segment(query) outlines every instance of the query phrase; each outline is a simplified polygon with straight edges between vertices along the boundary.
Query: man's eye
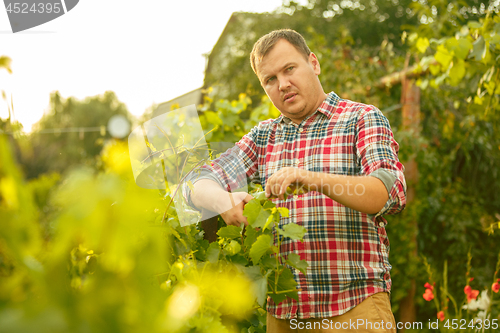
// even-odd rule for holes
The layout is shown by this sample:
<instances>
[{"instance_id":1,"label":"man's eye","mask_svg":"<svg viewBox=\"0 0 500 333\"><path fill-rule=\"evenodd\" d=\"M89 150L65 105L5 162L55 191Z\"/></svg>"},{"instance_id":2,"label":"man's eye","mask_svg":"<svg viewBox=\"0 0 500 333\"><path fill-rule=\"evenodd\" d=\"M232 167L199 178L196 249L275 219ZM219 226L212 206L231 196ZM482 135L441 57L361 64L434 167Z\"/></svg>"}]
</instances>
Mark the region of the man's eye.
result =
<instances>
[{"instance_id":1,"label":"man's eye","mask_svg":"<svg viewBox=\"0 0 500 333\"><path fill-rule=\"evenodd\" d=\"M288 71L292 71L290 70L294 69L294 66L291 66L287 68Z\"/></svg>"},{"instance_id":2,"label":"man's eye","mask_svg":"<svg viewBox=\"0 0 500 333\"><path fill-rule=\"evenodd\" d=\"M275 77L272 77L268 79L267 82L268 83L272 82L273 80L274 82Z\"/></svg>"}]
</instances>

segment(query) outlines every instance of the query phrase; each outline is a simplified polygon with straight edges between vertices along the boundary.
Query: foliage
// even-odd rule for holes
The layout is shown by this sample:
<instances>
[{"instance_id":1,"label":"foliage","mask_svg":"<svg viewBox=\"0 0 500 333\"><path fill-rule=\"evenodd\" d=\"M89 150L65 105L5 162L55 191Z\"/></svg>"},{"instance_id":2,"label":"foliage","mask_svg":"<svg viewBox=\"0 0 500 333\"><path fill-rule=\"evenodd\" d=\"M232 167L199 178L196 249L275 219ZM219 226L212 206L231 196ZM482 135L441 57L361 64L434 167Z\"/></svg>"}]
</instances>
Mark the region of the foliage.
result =
<instances>
[{"instance_id":1,"label":"foliage","mask_svg":"<svg viewBox=\"0 0 500 333\"><path fill-rule=\"evenodd\" d=\"M253 45L259 37L273 30L283 28L291 28L302 34L308 42L311 49L315 54L321 53L325 56L320 58L325 83L331 80L341 83L343 78L335 75L340 74L349 75L349 82L356 86L366 75L355 72L359 70L376 71L385 71L383 75L392 72L386 55L403 52L400 45L399 33L394 34L393 20L387 24L379 22L377 16L372 14L373 10L386 20L388 15L393 19L398 16L403 4L394 5L392 1L383 1L384 6L373 6L371 1L363 1L365 9L360 10L358 6L335 16L333 25L332 17L324 18L322 12L330 10L332 6L344 7L353 2L342 1L342 3L317 1L317 4L306 7L301 7L292 2L274 13L267 14L237 13L233 14L219 40L208 57L208 63L205 75L204 87L213 87L218 98L229 99L237 99L239 94L243 92L252 98L253 104L258 104L263 92L259 81L251 69L249 58ZM358 95L364 95L365 88L371 84L365 81L360 89L350 85L335 90L343 93L347 90L358 90ZM364 17L364 24L358 24L360 13ZM415 22L414 18L408 18L405 23ZM374 31L381 32L374 35ZM405 13L401 18L406 17ZM336 85L332 84L328 88Z\"/></svg>"},{"instance_id":2,"label":"foliage","mask_svg":"<svg viewBox=\"0 0 500 333\"><path fill-rule=\"evenodd\" d=\"M153 320L164 305L164 295L151 284L152 274L165 267L168 256L165 239L162 233L158 233L151 221L158 198L152 193L140 189L115 174L96 174L86 168L70 175L55 192L54 201L58 212L48 223L40 224L38 219L40 214L36 204L44 201L42 194L53 184L54 180L40 180L39 185L27 187L11 157L4 138L0 136L0 218L2 222L2 230L0 236L0 323L3 332L26 332L135 331L151 331L155 324ZM51 236L45 239L44 234Z\"/></svg>"},{"instance_id":3,"label":"foliage","mask_svg":"<svg viewBox=\"0 0 500 333\"><path fill-rule=\"evenodd\" d=\"M308 25L312 27L316 30L324 33L328 44L334 43L335 39L334 34L326 33L331 31L337 27L341 27L350 31L354 42L360 46L377 46L385 40L394 43L399 43L400 39L401 27L405 25L413 25L417 23L417 18L414 12L411 8L412 0L381 0L377 1L363 0L346 1L326 0L309 0L307 6L302 6L293 1L284 1L283 7L280 11L290 15L302 25Z\"/></svg>"},{"instance_id":4,"label":"foliage","mask_svg":"<svg viewBox=\"0 0 500 333\"><path fill-rule=\"evenodd\" d=\"M408 27L408 41L417 60L416 70L420 76L417 82L421 88L421 104L422 114L421 131L419 135L405 135L401 132L395 134L400 140L402 156L415 157L419 170L416 199L410 210L411 216L402 214L401 218L407 221L418 220L418 251L427 257L433 267L443 267L447 261L448 277L448 288L452 295L463 289L463 282L456 272L465 271L465 262L453 258L467 258L467 249L472 248L472 254L477 260L472 272L479 284L486 285L494 272L490 264L496 260L498 233L486 238L486 230L491 234L496 221L500 220L498 189L500 182L497 165L500 161L500 141L498 122L499 96L492 87L498 85L497 68L499 52L496 28L499 18L497 9L487 11L488 5L477 5L477 9L466 7L462 2L434 1L430 3L415 3L414 8L421 19L425 16L425 23L414 27ZM433 316L419 299L419 316L426 317ZM488 40L488 46L483 46L481 40Z\"/></svg>"},{"instance_id":5,"label":"foliage","mask_svg":"<svg viewBox=\"0 0 500 333\"><path fill-rule=\"evenodd\" d=\"M492 1L377 1L377 13L363 25L351 17L367 16L374 2L352 1L317 1L302 9L291 3L283 9L285 14L235 15L220 41L232 41L216 46L210 57L206 84L222 84L205 97L200 117L209 142L235 142L261 120L278 117L279 113L261 91L248 63L249 48L258 36L276 28L287 26L302 32L320 60L322 70L321 79L326 91L334 90L342 97L379 106L390 120L403 163L415 158L419 173L415 199L400 215L387 217L393 280L392 305L398 319L399 301L405 297L415 278L419 287L426 282L436 282L436 309L431 309L420 295L415 299L418 321L425 322L441 310L446 318L463 317L457 304L458 316L448 296L465 298L462 272L466 270L475 281L465 280L473 287L491 285L498 253L500 209L498 165L500 161L498 39L499 15ZM35 161L46 170L65 170L65 166L80 163L94 164L96 155L103 172L82 169L64 176L54 173L25 182L4 141L0 135L0 217L3 227L0 231L0 326L7 332L49 331L54 332L104 331L109 332L236 331L265 332L265 302L268 295L279 301L283 296L296 297L291 269L306 270L306 264L297 256L280 257L272 240L300 236L303 230L271 228L282 213L269 202L258 197L244 207L251 224L248 228L220 227L217 241L209 244L200 225L180 226L175 206L180 206L169 191L158 193L139 189L133 184L125 144L115 141L106 144L97 137L61 134L51 139L33 136L35 151L43 152L48 161L56 160L56 152L64 152L66 161L53 168L36 156ZM384 75L410 67L413 60L416 64L417 81L421 88L421 130L418 135L404 129L399 111L400 87L380 86L379 79ZM73 99L57 101L54 93L52 113L47 118L44 128L67 126L95 126L78 117L88 110ZM125 111L111 95L86 101L107 116ZM421 273L424 267L444 267L430 278ZM401 45L396 33L403 21L405 25ZM474 266L467 265L468 248L474 259ZM392 21L402 5L406 14ZM380 24L375 21L386 13L391 17ZM492 306L491 317L498 316L498 307ZM416 251L426 257L427 263L415 256ZM10 137L10 147L22 141ZM29 170L28 159L22 159L25 169ZM414 221L418 221L418 231L411 228ZM68 137L72 145L61 144ZM33 177L39 173L29 171L28 176ZM417 244L411 242L416 231Z\"/></svg>"},{"instance_id":6,"label":"foliage","mask_svg":"<svg viewBox=\"0 0 500 333\"><path fill-rule=\"evenodd\" d=\"M205 103L201 106L199 118L203 129L211 132L207 133L206 140L214 142L236 142L246 133L244 119L242 119L242 114L245 114L249 106L252 102L250 98L243 93L238 96L238 100L229 101L229 100L220 99L213 101L213 92L211 88L204 97Z\"/></svg>"},{"instance_id":7,"label":"foliage","mask_svg":"<svg viewBox=\"0 0 500 333\"><path fill-rule=\"evenodd\" d=\"M50 109L36 125L31 135L31 149L24 153L22 162L26 168L25 172L28 178L34 178L43 173L57 172L62 173L75 166L84 164L90 166L95 165L99 154L106 140L110 139L110 134L105 130L110 118L115 115L123 115L130 120L130 116L124 104L119 101L113 92L107 92L102 95L87 98L82 101L72 98L63 99L57 91L50 96ZM93 128L94 132L84 132L83 128ZM73 129L69 132L65 132L65 129Z\"/></svg>"},{"instance_id":8,"label":"foliage","mask_svg":"<svg viewBox=\"0 0 500 333\"><path fill-rule=\"evenodd\" d=\"M448 288L448 270L447 261L445 261L442 273L439 277L436 277L431 266L425 257L422 258L427 271L429 281L425 285L426 290L422 297L427 301L434 301L438 320L434 328L442 332L446 332L450 330L458 330L466 332L496 332L500 326L500 311L499 300L497 299L499 278L498 277L500 266L500 251L499 253L492 284L481 291L472 288L475 279L470 275L472 256L469 250L467 264L467 271L464 277L464 287L461 293L463 297L454 297ZM464 299L460 304L460 299Z\"/></svg>"},{"instance_id":9,"label":"foliage","mask_svg":"<svg viewBox=\"0 0 500 333\"><path fill-rule=\"evenodd\" d=\"M13 159L4 137L0 137L0 218L4 224L0 232L0 324L3 332L80 332L95 331L118 332L186 332L194 328L197 332L240 332L242 328L255 332L265 332L265 305L268 295L278 303L287 297L297 298L296 284L291 269L307 270L307 264L296 255L283 256L279 254L280 243L285 237L301 240L307 230L293 223L282 229L277 227L280 217L289 215L286 209L278 208L261 192L254 192L254 199L246 205L244 212L251 224L245 228L227 226L220 229L218 241L208 244L199 225L181 226L169 191L156 192L139 188L134 183L128 161L127 146L119 141L112 141L105 148L102 157L104 169L101 173L84 167L69 173L61 182L58 175L43 176L26 184ZM43 213L50 204L50 214ZM273 246L273 238L277 238L277 246Z\"/></svg>"}]
</instances>

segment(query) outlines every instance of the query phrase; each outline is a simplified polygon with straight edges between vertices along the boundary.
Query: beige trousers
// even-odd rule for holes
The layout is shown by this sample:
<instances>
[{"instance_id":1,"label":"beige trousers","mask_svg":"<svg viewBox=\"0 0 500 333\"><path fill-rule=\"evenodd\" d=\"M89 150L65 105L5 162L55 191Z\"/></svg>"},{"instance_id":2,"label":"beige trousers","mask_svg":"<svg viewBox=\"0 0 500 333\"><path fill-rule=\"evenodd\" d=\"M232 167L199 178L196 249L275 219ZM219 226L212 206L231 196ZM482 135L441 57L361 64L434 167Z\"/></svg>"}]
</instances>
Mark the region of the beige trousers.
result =
<instances>
[{"instance_id":1,"label":"beige trousers","mask_svg":"<svg viewBox=\"0 0 500 333\"><path fill-rule=\"evenodd\" d=\"M344 314L339 316L328 318L293 319L289 320L277 319L268 313L267 316L267 333L286 333L290 332L303 333L318 333L331 332L352 333L356 332L377 333L396 333L396 323L391 308L389 294L384 292L380 292L369 297L355 307Z\"/></svg>"}]
</instances>

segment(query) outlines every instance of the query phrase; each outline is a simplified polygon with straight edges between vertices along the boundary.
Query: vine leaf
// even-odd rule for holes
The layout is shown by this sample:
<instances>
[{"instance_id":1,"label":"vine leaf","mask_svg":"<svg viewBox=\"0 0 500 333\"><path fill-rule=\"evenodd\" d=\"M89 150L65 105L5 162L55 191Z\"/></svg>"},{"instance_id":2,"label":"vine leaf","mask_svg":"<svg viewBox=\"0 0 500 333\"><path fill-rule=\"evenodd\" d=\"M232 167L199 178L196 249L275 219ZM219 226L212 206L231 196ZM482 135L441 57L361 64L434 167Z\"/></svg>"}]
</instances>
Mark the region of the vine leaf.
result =
<instances>
[{"instance_id":1,"label":"vine leaf","mask_svg":"<svg viewBox=\"0 0 500 333\"><path fill-rule=\"evenodd\" d=\"M240 252L242 248L239 242L235 240L232 240L229 244L225 246L224 250L227 255L232 256L233 256Z\"/></svg>"},{"instance_id":2,"label":"vine leaf","mask_svg":"<svg viewBox=\"0 0 500 333\"><path fill-rule=\"evenodd\" d=\"M305 275L306 274L306 270L309 265L308 264L305 260L301 260L300 256L298 254L294 253L290 253L286 261L289 265L297 269Z\"/></svg>"},{"instance_id":3,"label":"vine leaf","mask_svg":"<svg viewBox=\"0 0 500 333\"><path fill-rule=\"evenodd\" d=\"M481 35L473 44L473 51L470 53L469 58L473 58L477 61L481 61L485 55L486 53L486 44L484 39Z\"/></svg>"},{"instance_id":4,"label":"vine leaf","mask_svg":"<svg viewBox=\"0 0 500 333\"><path fill-rule=\"evenodd\" d=\"M272 209L276 207L276 204L269 200L266 200L263 205L262 207L265 209Z\"/></svg>"},{"instance_id":5,"label":"vine leaf","mask_svg":"<svg viewBox=\"0 0 500 333\"><path fill-rule=\"evenodd\" d=\"M279 216L277 213L277 212L276 208L273 208L272 212L271 210L271 215L267 218L266 222L263 227L262 230L264 230L274 221L279 222Z\"/></svg>"},{"instance_id":6,"label":"vine leaf","mask_svg":"<svg viewBox=\"0 0 500 333\"><path fill-rule=\"evenodd\" d=\"M304 227L294 223L291 223L284 226L283 229L277 228L277 232L284 237L286 237L290 238L294 240L302 240L302 239L307 231Z\"/></svg>"},{"instance_id":7,"label":"vine leaf","mask_svg":"<svg viewBox=\"0 0 500 333\"><path fill-rule=\"evenodd\" d=\"M262 275L261 271L259 266L245 267L245 272L250 279L254 284L256 298L259 305L264 308L267 297L268 285L267 281L269 276L272 272L272 269L267 270L266 274Z\"/></svg>"},{"instance_id":8,"label":"vine leaf","mask_svg":"<svg viewBox=\"0 0 500 333\"><path fill-rule=\"evenodd\" d=\"M264 234L265 235L260 235L257 239L253 244L250 250L249 254L254 264L258 264L263 255L271 248L272 244L272 240L270 235Z\"/></svg>"},{"instance_id":9,"label":"vine leaf","mask_svg":"<svg viewBox=\"0 0 500 333\"><path fill-rule=\"evenodd\" d=\"M451 81L450 84L455 86L459 84L462 80L466 73L465 63L464 61L459 59L460 60L455 61L449 71L449 76Z\"/></svg>"},{"instance_id":10,"label":"vine leaf","mask_svg":"<svg viewBox=\"0 0 500 333\"><path fill-rule=\"evenodd\" d=\"M278 207L277 209L281 216L285 217L289 217L289 212L288 208L284 207Z\"/></svg>"},{"instance_id":11,"label":"vine leaf","mask_svg":"<svg viewBox=\"0 0 500 333\"><path fill-rule=\"evenodd\" d=\"M278 289L274 290L269 294L273 300L276 304L280 304L287 296L298 301L298 290L296 289L297 283L294 278L293 274L289 268L285 267L278 277L277 288ZM269 286L271 286L271 290L275 285L276 274L270 274L268 280Z\"/></svg>"},{"instance_id":12,"label":"vine leaf","mask_svg":"<svg viewBox=\"0 0 500 333\"><path fill-rule=\"evenodd\" d=\"M219 244L216 242L211 242L206 252L207 259L208 259L210 263L217 263L219 258L220 250Z\"/></svg>"},{"instance_id":13,"label":"vine leaf","mask_svg":"<svg viewBox=\"0 0 500 333\"><path fill-rule=\"evenodd\" d=\"M233 239L239 238L241 235L241 228L236 226L230 225L229 226L223 227L217 232L217 235L222 238Z\"/></svg>"},{"instance_id":14,"label":"vine leaf","mask_svg":"<svg viewBox=\"0 0 500 333\"><path fill-rule=\"evenodd\" d=\"M265 200L267 200L267 197L265 195L265 191L259 191L257 192L252 193L252 197L253 195L254 199L256 199L260 201Z\"/></svg>"},{"instance_id":15,"label":"vine leaf","mask_svg":"<svg viewBox=\"0 0 500 333\"><path fill-rule=\"evenodd\" d=\"M250 248L251 248L252 244L256 241L257 237L257 231L253 228L251 226L247 226L245 229L245 237L244 244L247 249Z\"/></svg>"},{"instance_id":16,"label":"vine leaf","mask_svg":"<svg viewBox=\"0 0 500 333\"><path fill-rule=\"evenodd\" d=\"M262 227L264 226L267 220L271 214L271 211L263 209L263 208L260 204L259 200L253 199L247 203L244 208L243 215L247 218L249 225L255 228Z\"/></svg>"}]
</instances>

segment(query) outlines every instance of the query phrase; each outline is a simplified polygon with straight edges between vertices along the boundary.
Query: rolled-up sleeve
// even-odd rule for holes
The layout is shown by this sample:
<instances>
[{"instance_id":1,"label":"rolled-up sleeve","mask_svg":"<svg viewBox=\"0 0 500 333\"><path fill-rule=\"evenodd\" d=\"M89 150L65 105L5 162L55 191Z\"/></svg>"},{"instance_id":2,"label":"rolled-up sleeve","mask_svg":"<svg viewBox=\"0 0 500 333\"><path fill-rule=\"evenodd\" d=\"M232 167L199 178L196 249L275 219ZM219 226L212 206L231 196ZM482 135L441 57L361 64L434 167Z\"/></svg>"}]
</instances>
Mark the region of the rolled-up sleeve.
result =
<instances>
[{"instance_id":1,"label":"rolled-up sleeve","mask_svg":"<svg viewBox=\"0 0 500 333\"><path fill-rule=\"evenodd\" d=\"M362 111L357 124L357 139L356 144L358 164L361 168L361 174L378 178L383 182L387 190L389 198L384 206L375 216L375 217L387 214L396 214L403 210L406 204L406 183L404 175L404 167L398 158L399 146L395 140L388 121L381 111L374 107L370 107Z\"/></svg>"},{"instance_id":2,"label":"rolled-up sleeve","mask_svg":"<svg viewBox=\"0 0 500 333\"><path fill-rule=\"evenodd\" d=\"M192 171L186 178L182 188L184 197L190 206L196 208L191 200L191 188L186 184L190 182L193 184L202 179L208 179L216 182L224 189L229 192L237 190L247 190L247 186L249 182L255 182L259 180L257 160L258 159L257 148L254 139L257 135L259 130L256 126L251 132L246 135L232 147L215 159Z\"/></svg>"}]
</instances>

